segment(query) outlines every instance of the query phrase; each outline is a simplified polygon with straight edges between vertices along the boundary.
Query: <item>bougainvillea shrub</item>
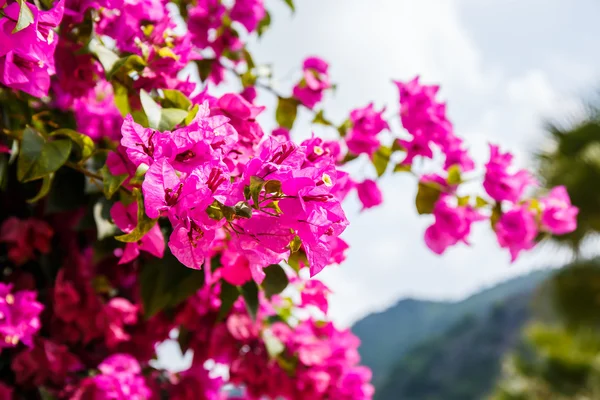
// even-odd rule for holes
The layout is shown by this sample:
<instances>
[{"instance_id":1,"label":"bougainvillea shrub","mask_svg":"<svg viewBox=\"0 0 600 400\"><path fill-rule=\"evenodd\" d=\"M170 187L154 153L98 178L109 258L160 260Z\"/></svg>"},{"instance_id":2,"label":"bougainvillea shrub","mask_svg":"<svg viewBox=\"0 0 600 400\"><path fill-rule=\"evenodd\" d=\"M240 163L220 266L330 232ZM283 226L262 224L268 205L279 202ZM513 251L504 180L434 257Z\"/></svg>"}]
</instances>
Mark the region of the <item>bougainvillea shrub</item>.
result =
<instances>
[{"instance_id":1,"label":"bougainvillea shrub","mask_svg":"<svg viewBox=\"0 0 600 400\"><path fill-rule=\"evenodd\" d=\"M335 87L327 60L309 55L298 68L298 78L289 93L279 93L270 86L269 74L253 60L246 43L268 30L271 16L261 0L34 0L0 0L0 267L0 399L224 399L239 395L246 399L371 399L370 370L359 365L358 340L348 329L339 329L327 318L329 289L317 279L320 270L343 262L348 245L340 236L349 224L343 200L354 191L365 209L385 202L377 180L385 174L414 174L417 185L416 211L432 221L422 236L428 247L439 255L458 243L468 244L472 224L487 224L513 260L546 235L572 232L577 212L562 186L546 194L537 191L534 177L513 165L511 154L492 144L488 163L477 167L446 115L446 106L437 96L438 86L422 83L418 78L396 83L400 102L381 109L369 102L369 92L344 121L328 121L324 96ZM176 334L181 350L194 352L190 369L178 373L162 370L154 363L157 345ZM301 143L293 140L294 124L299 107L314 115L314 121L337 135L334 141L312 135ZM344 166L368 160L373 178L356 181ZM463 183L477 178L477 171L483 171L481 196L466 192ZM256 101L258 92L277 97L276 109L267 109ZM271 116L277 128L268 132L257 121L258 115ZM413 164L429 158L436 170L421 174ZM392 132L388 118L399 116L404 129Z\"/></svg>"}]
</instances>

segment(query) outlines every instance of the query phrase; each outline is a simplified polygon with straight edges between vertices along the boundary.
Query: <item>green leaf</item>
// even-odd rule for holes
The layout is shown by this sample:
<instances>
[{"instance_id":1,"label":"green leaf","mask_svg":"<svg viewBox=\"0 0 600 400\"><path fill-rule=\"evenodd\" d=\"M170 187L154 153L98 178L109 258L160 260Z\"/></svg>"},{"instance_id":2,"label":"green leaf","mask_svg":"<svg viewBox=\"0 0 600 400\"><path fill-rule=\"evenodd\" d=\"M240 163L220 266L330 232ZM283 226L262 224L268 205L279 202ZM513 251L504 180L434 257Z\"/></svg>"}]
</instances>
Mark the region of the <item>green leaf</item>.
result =
<instances>
[{"instance_id":1,"label":"green leaf","mask_svg":"<svg viewBox=\"0 0 600 400\"><path fill-rule=\"evenodd\" d=\"M273 264L263 269L266 275L264 280L262 284L262 288L263 288L267 297L270 298L274 295L281 293L288 285L289 281L287 275L283 269L280 264Z\"/></svg>"},{"instance_id":2,"label":"green leaf","mask_svg":"<svg viewBox=\"0 0 600 400\"><path fill-rule=\"evenodd\" d=\"M253 58L246 48L244 48L243 51L244 59L246 62L248 70L254 69L255 68L255 64Z\"/></svg>"},{"instance_id":3,"label":"green leaf","mask_svg":"<svg viewBox=\"0 0 600 400\"><path fill-rule=\"evenodd\" d=\"M462 197L458 197L457 200L458 206L462 206L460 207L466 206L468 205L470 200L470 196L460 196Z\"/></svg>"},{"instance_id":4,"label":"green leaf","mask_svg":"<svg viewBox=\"0 0 600 400\"><path fill-rule=\"evenodd\" d=\"M493 230L494 229L497 223L502 216L502 210L501 203L497 202L494 206L492 210L492 215L491 213L490 222Z\"/></svg>"},{"instance_id":5,"label":"green leaf","mask_svg":"<svg viewBox=\"0 0 600 400\"><path fill-rule=\"evenodd\" d=\"M42 178L42 184L38 193L35 197L32 198L27 200L28 203L34 203L38 201L46 196L50 190L54 176L54 173L50 173L52 174L47 175Z\"/></svg>"},{"instance_id":6,"label":"green leaf","mask_svg":"<svg viewBox=\"0 0 600 400\"><path fill-rule=\"evenodd\" d=\"M151 219L146 215L144 206L144 202L142 194L139 189L134 189L133 192L134 197L136 197L138 206L137 216L138 218L138 223L136 227L132 232L115 237L116 240L124 242L136 242L140 240L156 223L159 219Z\"/></svg>"},{"instance_id":7,"label":"green leaf","mask_svg":"<svg viewBox=\"0 0 600 400\"><path fill-rule=\"evenodd\" d=\"M199 105L196 104L191 108L183 122L183 124L187 126L188 125L193 121L197 114L199 110Z\"/></svg>"},{"instance_id":8,"label":"green leaf","mask_svg":"<svg viewBox=\"0 0 600 400\"><path fill-rule=\"evenodd\" d=\"M418 188L418 192L416 198L416 207L419 214L432 214L435 204L439 198L441 194L441 189L437 184L433 183L426 183L419 182Z\"/></svg>"},{"instance_id":9,"label":"green leaf","mask_svg":"<svg viewBox=\"0 0 600 400\"><path fill-rule=\"evenodd\" d=\"M280 354L284 352L285 348L284 344L268 329L264 329L262 333L262 337L267 351L270 357L270 358L274 359Z\"/></svg>"},{"instance_id":10,"label":"green leaf","mask_svg":"<svg viewBox=\"0 0 600 400\"><path fill-rule=\"evenodd\" d=\"M387 168L392 152L391 148L387 146L380 146L380 148L373 154L372 158L372 162L377 172L378 177L381 177L385 172Z\"/></svg>"},{"instance_id":11,"label":"green leaf","mask_svg":"<svg viewBox=\"0 0 600 400\"><path fill-rule=\"evenodd\" d=\"M291 130L294 124L297 114L297 110L299 103L297 99L291 98L285 98L279 97L278 104L276 111L276 121L280 126Z\"/></svg>"},{"instance_id":12,"label":"green leaf","mask_svg":"<svg viewBox=\"0 0 600 400\"><path fill-rule=\"evenodd\" d=\"M178 125L182 123L187 116L188 115L188 111L175 108L162 108L160 115L160 121L158 125L158 131L170 131Z\"/></svg>"},{"instance_id":13,"label":"green leaf","mask_svg":"<svg viewBox=\"0 0 600 400\"><path fill-rule=\"evenodd\" d=\"M192 105L192 102L181 92L177 90L169 89L162 89L164 99L162 100L161 105L166 108L174 108L188 111Z\"/></svg>"},{"instance_id":14,"label":"green leaf","mask_svg":"<svg viewBox=\"0 0 600 400\"><path fill-rule=\"evenodd\" d=\"M137 55L130 55L119 59L114 62L110 69L111 70L106 70L106 79L110 81L114 76L121 76L126 75L133 71L140 72L144 70L147 65L143 58Z\"/></svg>"},{"instance_id":15,"label":"green leaf","mask_svg":"<svg viewBox=\"0 0 600 400\"><path fill-rule=\"evenodd\" d=\"M460 167L457 165L453 165L449 168L448 172L448 176L447 181L449 185L457 185L461 183L462 181Z\"/></svg>"},{"instance_id":16,"label":"green leaf","mask_svg":"<svg viewBox=\"0 0 600 400\"><path fill-rule=\"evenodd\" d=\"M249 190L250 196L253 201L253 206L255 209L259 209L259 196L266 182L262 178L255 176L251 176L250 181Z\"/></svg>"},{"instance_id":17,"label":"green leaf","mask_svg":"<svg viewBox=\"0 0 600 400\"><path fill-rule=\"evenodd\" d=\"M347 132L352 126L352 122L348 119L346 119L341 125L337 127L337 129L341 137L345 137L347 133Z\"/></svg>"},{"instance_id":18,"label":"green leaf","mask_svg":"<svg viewBox=\"0 0 600 400\"><path fill-rule=\"evenodd\" d=\"M58 136L62 136L67 137L73 141L79 148L81 156L79 161L84 161L93 155L95 148L94 143L90 137L70 129L60 129L51 133L51 137Z\"/></svg>"},{"instance_id":19,"label":"green leaf","mask_svg":"<svg viewBox=\"0 0 600 400\"><path fill-rule=\"evenodd\" d=\"M154 100L143 88L140 92L140 100L144 111L147 117L148 121L149 128L158 129L161 121L161 108Z\"/></svg>"},{"instance_id":20,"label":"green leaf","mask_svg":"<svg viewBox=\"0 0 600 400\"><path fill-rule=\"evenodd\" d=\"M140 289L142 301L146 318L150 318L160 311L168 307L175 307L190 296L197 292L204 284L205 274L203 270L196 270L183 266L171 253L167 251L162 259L153 257L143 263L140 278Z\"/></svg>"},{"instance_id":21,"label":"green leaf","mask_svg":"<svg viewBox=\"0 0 600 400\"><path fill-rule=\"evenodd\" d=\"M5 190L8 183L8 176L9 178L8 171L9 165L8 160L8 156L4 154L0 154L0 190L3 191Z\"/></svg>"},{"instance_id":22,"label":"green leaf","mask_svg":"<svg viewBox=\"0 0 600 400\"><path fill-rule=\"evenodd\" d=\"M89 44L89 49L91 53L95 55L98 60L102 65L105 72L107 71L111 71L116 63L119 61L119 56L104 46L97 40L92 40Z\"/></svg>"},{"instance_id":23,"label":"green leaf","mask_svg":"<svg viewBox=\"0 0 600 400\"><path fill-rule=\"evenodd\" d=\"M203 60L198 60L194 62L196 63L198 70L198 72L202 82L205 82L211 74L213 65L216 61L213 59L201 59Z\"/></svg>"},{"instance_id":24,"label":"green leaf","mask_svg":"<svg viewBox=\"0 0 600 400\"><path fill-rule=\"evenodd\" d=\"M268 180L264 185L265 193L270 194L282 194L282 185L280 181L278 180Z\"/></svg>"},{"instance_id":25,"label":"green leaf","mask_svg":"<svg viewBox=\"0 0 600 400\"><path fill-rule=\"evenodd\" d=\"M247 202L241 201L240 201L233 207L235 215L241 218L245 218L248 219L252 217L252 209L248 204Z\"/></svg>"},{"instance_id":26,"label":"green leaf","mask_svg":"<svg viewBox=\"0 0 600 400\"><path fill-rule=\"evenodd\" d=\"M221 320L225 318L228 314L234 304L241 294L237 287L234 286L223 280L221 282L221 290L220 294L221 306L219 312L218 319Z\"/></svg>"},{"instance_id":27,"label":"green leaf","mask_svg":"<svg viewBox=\"0 0 600 400\"><path fill-rule=\"evenodd\" d=\"M191 333L187 328L182 325L178 328L178 336L177 341L179 345L181 353L185 354L189 348L190 341L192 337Z\"/></svg>"},{"instance_id":28,"label":"green leaf","mask_svg":"<svg viewBox=\"0 0 600 400\"><path fill-rule=\"evenodd\" d=\"M328 126L333 126L333 123L324 117L324 110L320 110L315 116L313 120L312 121L313 124L320 124Z\"/></svg>"},{"instance_id":29,"label":"green leaf","mask_svg":"<svg viewBox=\"0 0 600 400\"><path fill-rule=\"evenodd\" d=\"M100 197L98 201L93 205L92 209L92 213L98 240L102 240L108 237L114 236L118 228L111 222L110 218L110 208L112 207L113 203L108 200L108 199Z\"/></svg>"},{"instance_id":30,"label":"green leaf","mask_svg":"<svg viewBox=\"0 0 600 400\"><path fill-rule=\"evenodd\" d=\"M72 146L72 141L64 139L49 142L37 132L32 129L27 127L23 133L21 144L21 149L17 165L17 179L22 182L27 182L32 180L39 179L56 171L66 162L70 153Z\"/></svg>"},{"instance_id":31,"label":"green leaf","mask_svg":"<svg viewBox=\"0 0 600 400\"><path fill-rule=\"evenodd\" d=\"M285 2L291 10L293 12L295 12L295 8L294 1L292 0L284 0Z\"/></svg>"},{"instance_id":32,"label":"green leaf","mask_svg":"<svg viewBox=\"0 0 600 400\"><path fill-rule=\"evenodd\" d=\"M257 33L260 38L267 30L270 27L271 23L271 16L270 14L267 10L265 16L259 23L257 29Z\"/></svg>"},{"instance_id":33,"label":"green leaf","mask_svg":"<svg viewBox=\"0 0 600 400\"><path fill-rule=\"evenodd\" d=\"M26 28L34 22L34 16L31 10L27 4L26 0L17 0L20 7L17 22L12 32L14 34Z\"/></svg>"},{"instance_id":34,"label":"green leaf","mask_svg":"<svg viewBox=\"0 0 600 400\"><path fill-rule=\"evenodd\" d=\"M126 86L114 80L111 82L113 87L115 105L118 109L123 117L131 113L131 109L129 101L129 94L128 90Z\"/></svg>"},{"instance_id":35,"label":"green leaf","mask_svg":"<svg viewBox=\"0 0 600 400\"><path fill-rule=\"evenodd\" d=\"M104 194L107 199L111 199L128 177L129 174L113 175L109 172L108 168L105 164L100 170L100 172L103 178Z\"/></svg>"},{"instance_id":36,"label":"green leaf","mask_svg":"<svg viewBox=\"0 0 600 400\"><path fill-rule=\"evenodd\" d=\"M291 253L296 253L301 248L302 242L299 236L297 235L295 235L294 239L291 240L289 246Z\"/></svg>"},{"instance_id":37,"label":"green leaf","mask_svg":"<svg viewBox=\"0 0 600 400\"><path fill-rule=\"evenodd\" d=\"M257 313L259 304L258 293L258 287L255 282L252 280L240 287L241 294L244 299L246 306L248 312L252 319L256 320Z\"/></svg>"},{"instance_id":38,"label":"green leaf","mask_svg":"<svg viewBox=\"0 0 600 400\"><path fill-rule=\"evenodd\" d=\"M398 163L394 168L393 172L409 172L412 170L412 166L410 164L406 164Z\"/></svg>"},{"instance_id":39,"label":"green leaf","mask_svg":"<svg viewBox=\"0 0 600 400\"><path fill-rule=\"evenodd\" d=\"M484 207L489 204L485 199L479 196L477 196L476 199L476 208L480 208Z\"/></svg>"}]
</instances>

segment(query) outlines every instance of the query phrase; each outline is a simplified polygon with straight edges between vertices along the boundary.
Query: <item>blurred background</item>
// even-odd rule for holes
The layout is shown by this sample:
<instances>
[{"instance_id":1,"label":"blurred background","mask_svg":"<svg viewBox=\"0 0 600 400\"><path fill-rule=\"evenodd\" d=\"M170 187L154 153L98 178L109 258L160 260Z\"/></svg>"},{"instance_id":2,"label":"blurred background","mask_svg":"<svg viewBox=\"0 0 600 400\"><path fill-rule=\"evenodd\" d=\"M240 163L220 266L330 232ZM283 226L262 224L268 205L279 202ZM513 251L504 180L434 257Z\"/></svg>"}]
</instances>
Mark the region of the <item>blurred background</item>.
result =
<instances>
[{"instance_id":1,"label":"blurred background","mask_svg":"<svg viewBox=\"0 0 600 400\"><path fill-rule=\"evenodd\" d=\"M417 184L411 176L390 176L381 181L384 205L362 213L357 199L351 199L346 207L351 224L343 236L350 246L345 264L325 270L320 276L332 289L331 312L334 322L351 328L362 339L362 362L373 369L377 400L463 399L600 399L600 258L600 244L595 237L600 228L600 95L600 52L595 50L599 33L600 2L592 0L298 0L294 16L281 0L265 0L273 15L273 27L252 50L257 63L274 62L274 83L285 92L297 80L293 73L306 55L320 55L330 62L332 79L338 87L325 104L329 119L342 122L351 110L373 100L378 108L387 104L390 117L397 114L398 97L391 79L406 80L420 74L425 84L439 83L457 134L464 137L476 162L486 162L490 141L516 154L518 164L535 170L542 186L566 185L576 206L580 208L579 229L567 237L547 240L513 264L486 227L474 230L472 245L453 248L440 258L427 249L421 237L432 216L418 216L413 207ZM311 124L312 115L299 115L294 135L327 134ZM276 101L267 92L257 102L273 107ZM354 172L373 178L376 174L366 166ZM398 118L390 121L394 129L400 129Z\"/></svg>"}]
</instances>

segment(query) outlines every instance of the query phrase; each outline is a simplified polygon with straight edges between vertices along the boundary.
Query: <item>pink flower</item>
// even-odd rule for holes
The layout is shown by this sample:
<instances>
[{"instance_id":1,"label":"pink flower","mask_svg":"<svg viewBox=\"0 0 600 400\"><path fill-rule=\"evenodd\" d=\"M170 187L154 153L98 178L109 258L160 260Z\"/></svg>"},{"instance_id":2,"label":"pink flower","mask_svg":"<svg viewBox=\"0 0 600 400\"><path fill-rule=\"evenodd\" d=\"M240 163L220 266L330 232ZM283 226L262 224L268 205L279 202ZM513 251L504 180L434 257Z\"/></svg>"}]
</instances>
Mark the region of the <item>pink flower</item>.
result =
<instances>
[{"instance_id":1,"label":"pink flower","mask_svg":"<svg viewBox=\"0 0 600 400\"><path fill-rule=\"evenodd\" d=\"M14 388L2 382L0 382L0 400L13 400L13 396Z\"/></svg>"},{"instance_id":2,"label":"pink flower","mask_svg":"<svg viewBox=\"0 0 600 400\"><path fill-rule=\"evenodd\" d=\"M115 105L113 91L111 84L107 81L101 80L96 85L86 96L75 100L73 104L73 109L79 131L89 136L94 140L97 141L104 137L107 137L114 140L119 139L121 135L120 130L123 119L119 111Z\"/></svg>"},{"instance_id":3,"label":"pink flower","mask_svg":"<svg viewBox=\"0 0 600 400\"><path fill-rule=\"evenodd\" d=\"M33 346L33 337L39 331L41 324L39 317L43 309L43 305L36 301L37 293L34 291L24 290L12 292L12 285L0 283L0 349L10 347L16 347L19 342L23 343L29 347Z\"/></svg>"},{"instance_id":4,"label":"pink flower","mask_svg":"<svg viewBox=\"0 0 600 400\"><path fill-rule=\"evenodd\" d=\"M0 242L8 243L8 258L17 265L21 265L30 260L35 258L35 252L36 250L43 254L49 253L50 247L50 242L53 235L52 229L46 222L35 219L20 220L15 217L10 217L4 221L0 229Z\"/></svg>"},{"instance_id":5,"label":"pink flower","mask_svg":"<svg viewBox=\"0 0 600 400\"><path fill-rule=\"evenodd\" d=\"M225 383L221 377L211 377L208 371L201 365L194 365L189 369L181 373L179 381L169 390L169 399L176 400L224 400L228 398L226 393L221 393L221 389Z\"/></svg>"},{"instance_id":6,"label":"pink flower","mask_svg":"<svg viewBox=\"0 0 600 400\"><path fill-rule=\"evenodd\" d=\"M164 144L166 140L162 133L150 128L144 128L133 120L132 116L128 115L125 119L121 128L122 137L121 144L126 150L127 156L136 167L142 164L152 165L154 159L161 157L164 151Z\"/></svg>"},{"instance_id":7,"label":"pink flower","mask_svg":"<svg viewBox=\"0 0 600 400\"><path fill-rule=\"evenodd\" d=\"M304 287L301 291L301 300L303 306L311 305L315 306L319 309L324 313L327 314L328 310L328 304L327 295L331 292L327 286L320 281L313 279L306 281Z\"/></svg>"},{"instance_id":8,"label":"pink flower","mask_svg":"<svg viewBox=\"0 0 600 400\"><path fill-rule=\"evenodd\" d=\"M317 57L310 57L304 60L303 67L304 77L293 89L293 96L309 109L313 109L316 104L322 100L324 91L332 86L329 80L328 71L328 64L323 60Z\"/></svg>"},{"instance_id":9,"label":"pink flower","mask_svg":"<svg viewBox=\"0 0 600 400\"><path fill-rule=\"evenodd\" d=\"M487 193L496 201L509 201L515 203L519 201L527 187L536 183L535 179L525 170L520 170L513 173L509 171L512 165L512 155L509 153L501 153L498 146L490 145L490 159L486 166L486 171L483 186Z\"/></svg>"},{"instance_id":10,"label":"pink flower","mask_svg":"<svg viewBox=\"0 0 600 400\"><path fill-rule=\"evenodd\" d=\"M433 158L433 152L430 146L430 138L424 134L421 130L415 131L415 133L411 141L408 140L398 139L398 143L405 149L406 153L405 159L402 162L402 164L408 165L412 164L414 158L418 156L429 158Z\"/></svg>"},{"instance_id":11,"label":"pink flower","mask_svg":"<svg viewBox=\"0 0 600 400\"><path fill-rule=\"evenodd\" d=\"M380 145L379 141L376 136L383 130L389 130L389 126L382 116L385 111L385 107L381 112L376 112L372 103L363 108L353 110L350 114L350 119L352 126L345 139L348 147L351 152L355 154L365 153L371 155L375 152Z\"/></svg>"},{"instance_id":12,"label":"pink flower","mask_svg":"<svg viewBox=\"0 0 600 400\"><path fill-rule=\"evenodd\" d=\"M223 252L221 257L222 269L222 275L224 280L233 285L241 286L252 279L252 274L250 268L250 263L246 257L233 249L226 248ZM262 276L258 276L259 279L255 279L260 283L264 277L264 272Z\"/></svg>"},{"instance_id":13,"label":"pink flower","mask_svg":"<svg viewBox=\"0 0 600 400\"><path fill-rule=\"evenodd\" d=\"M514 262L522 250L529 250L535 246L535 241L538 231L535 216L532 211L525 206L518 206L503 214L497 223L495 227L498 242L502 248L508 248L511 255L511 262Z\"/></svg>"},{"instance_id":14,"label":"pink flower","mask_svg":"<svg viewBox=\"0 0 600 400\"><path fill-rule=\"evenodd\" d=\"M374 207L380 205L383 201L382 194L375 181L370 179L366 179L366 180L360 183L356 184L356 187L359 199L363 205L363 210Z\"/></svg>"},{"instance_id":15,"label":"pink flower","mask_svg":"<svg viewBox=\"0 0 600 400\"><path fill-rule=\"evenodd\" d=\"M137 258L142 250L147 252L158 258L162 258L165 250L165 241L159 226L155 224L138 242L126 243L125 248L119 262L121 264L130 262ZM116 202L110 210L111 217L116 225L120 229L125 233L129 233L134 230L138 223L137 210L137 205L136 201L125 207L122 202Z\"/></svg>"},{"instance_id":16,"label":"pink flower","mask_svg":"<svg viewBox=\"0 0 600 400\"><path fill-rule=\"evenodd\" d=\"M433 214L435 217L435 222L425 231L425 242L430 249L437 254L442 254L447 248L460 242L468 243L468 237L470 233L472 223L483 219L484 217L475 210L468 206L455 206L451 205L449 196L444 196L438 200L434 208Z\"/></svg>"},{"instance_id":17,"label":"pink flower","mask_svg":"<svg viewBox=\"0 0 600 400\"><path fill-rule=\"evenodd\" d=\"M11 368L15 373L17 384L22 385L40 386L46 384L52 384L63 387L68 375L83 368L83 366L77 358L71 353L65 345L59 344L47 339L37 338L34 348L23 351L14 357L11 364Z\"/></svg>"},{"instance_id":18,"label":"pink flower","mask_svg":"<svg viewBox=\"0 0 600 400\"><path fill-rule=\"evenodd\" d=\"M552 233L557 235L561 235L569 233L575 230L577 226L577 216L579 211L577 207L571 205L569 194L564 186L559 186L552 189L548 195L541 200L543 207L541 218L542 226Z\"/></svg>"},{"instance_id":19,"label":"pink flower","mask_svg":"<svg viewBox=\"0 0 600 400\"><path fill-rule=\"evenodd\" d=\"M232 20L239 22L246 28L249 33L253 32L257 27L260 21L267 15L263 4L263 0L236 0L234 5L230 12L230 16Z\"/></svg>"}]
</instances>

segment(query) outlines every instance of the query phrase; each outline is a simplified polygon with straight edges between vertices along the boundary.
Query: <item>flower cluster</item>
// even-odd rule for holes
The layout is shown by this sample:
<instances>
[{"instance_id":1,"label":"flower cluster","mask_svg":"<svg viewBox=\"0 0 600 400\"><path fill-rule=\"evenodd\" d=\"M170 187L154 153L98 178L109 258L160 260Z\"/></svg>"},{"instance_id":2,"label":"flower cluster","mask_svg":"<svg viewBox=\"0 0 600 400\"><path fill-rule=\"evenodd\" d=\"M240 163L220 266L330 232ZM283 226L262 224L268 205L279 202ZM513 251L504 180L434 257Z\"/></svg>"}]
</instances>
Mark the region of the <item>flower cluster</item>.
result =
<instances>
[{"instance_id":1,"label":"flower cluster","mask_svg":"<svg viewBox=\"0 0 600 400\"><path fill-rule=\"evenodd\" d=\"M290 141L282 142L267 138L260 143L252 159L238 158L241 151L248 151L237 144L238 133L230 123L230 119L222 115L211 115L207 101L200 108L195 118L188 126L172 131L161 132L140 126L129 115L123 124L121 145L125 148L130 162L137 168L143 165L148 166L142 187L146 214L151 218L168 217L174 228L169 240L170 251L186 266L197 269L201 268L217 237L226 234L237 253L258 269L253 276L259 284L264 276L260 268L286 260L302 245L313 276L329 263L331 251L327 241L337 238L348 224L339 200L332 192L338 176L333 159L324 149L307 141L299 146ZM149 252L159 249L148 242L159 244L157 240L149 239L148 235L161 235L156 226L137 244L128 244L124 254L125 260L130 262L133 249L150 247ZM114 212L113 219L126 232L136 226ZM126 211L122 204L112 209ZM236 123L240 130L247 127Z\"/></svg>"},{"instance_id":2,"label":"flower cluster","mask_svg":"<svg viewBox=\"0 0 600 400\"><path fill-rule=\"evenodd\" d=\"M0 349L10 347L14 347L21 343L31 347L33 344L33 337L39 331L41 324L39 316L43 309L43 305L36 301L36 292L28 290L13 291L13 285L0 283Z\"/></svg>"},{"instance_id":3,"label":"flower cluster","mask_svg":"<svg viewBox=\"0 0 600 400\"><path fill-rule=\"evenodd\" d=\"M50 86L50 76L55 74L54 54L58 40L54 30L61 21L64 10L64 0L57 1L51 10L47 11L39 10L35 4L10 0L0 3L2 15L0 19L0 83L10 88L17 89L36 97L41 97L46 95Z\"/></svg>"},{"instance_id":4,"label":"flower cluster","mask_svg":"<svg viewBox=\"0 0 600 400\"><path fill-rule=\"evenodd\" d=\"M332 87L328 74L328 63L317 57L309 57L303 61L303 77L299 83L293 88L293 96L309 109L313 109L317 103L321 102L323 97L324 91Z\"/></svg>"}]
</instances>

